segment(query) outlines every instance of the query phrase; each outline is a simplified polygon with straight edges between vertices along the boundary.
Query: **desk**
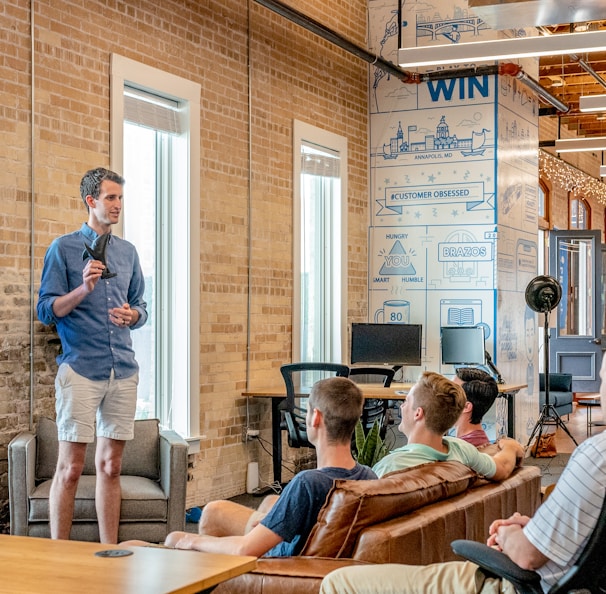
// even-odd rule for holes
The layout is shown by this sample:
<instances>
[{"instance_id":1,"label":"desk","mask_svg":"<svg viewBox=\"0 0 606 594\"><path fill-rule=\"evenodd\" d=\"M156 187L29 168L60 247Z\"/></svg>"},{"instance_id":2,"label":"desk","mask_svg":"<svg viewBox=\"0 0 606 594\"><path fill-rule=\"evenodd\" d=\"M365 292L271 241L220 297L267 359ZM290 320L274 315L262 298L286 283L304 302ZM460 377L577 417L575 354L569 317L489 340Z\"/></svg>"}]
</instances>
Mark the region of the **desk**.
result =
<instances>
[{"instance_id":1,"label":"desk","mask_svg":"<svg viewBox=\"0 0 606 594\"><path fill-rule=\"evenodd\" d=\"M0 592L4 594L73 594L85 592L89 594L192 594L211 588L224 581L255 569L256 558L250 557L201 553L193 551L146 547L119 547L105 544L18 536L0 535ZM99 557L94 554L99 551L121 549L129 549L134 554L123 557Z\"/></svg>"},{"instance_id":2,"label":"desk","mask_svg":"<svg viewBox=\"0 0 606 594\"><path fill-rule=\"evenodd\" d=\"M280 404L286 399L285 387L245 391L241 394L246 397L271 399L272 448L274 481L281 482L282 445ZM365 398L396 400L404 400L413 383L399 383L393 382L388 389L381 384L358 384ZM525 384L499 384L499 396L507 399L507 433L508 437L514 437L515 421L515 411L514 402L515 396L519 391L528 386ZM306 397L306 393L301 396Z\"/></svg>"}]
</instances>

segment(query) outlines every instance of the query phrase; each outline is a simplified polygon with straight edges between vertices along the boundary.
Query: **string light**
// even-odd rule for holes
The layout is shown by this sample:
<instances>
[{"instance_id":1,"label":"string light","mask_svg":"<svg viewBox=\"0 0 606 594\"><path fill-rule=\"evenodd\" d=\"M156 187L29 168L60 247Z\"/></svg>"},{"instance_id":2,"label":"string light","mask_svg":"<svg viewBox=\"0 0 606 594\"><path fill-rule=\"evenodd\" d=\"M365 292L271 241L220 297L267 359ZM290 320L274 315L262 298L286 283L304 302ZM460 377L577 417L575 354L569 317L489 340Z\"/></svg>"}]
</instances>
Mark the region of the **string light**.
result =
<instances>
[{"instance_id":1,"label":"string light","mask_svg":"<svg viewBox=\"0 0 606 594\"><path fill-rule=\"evenodd\" d=\"M569 192L575 191L587 198L593 198L602 204L606 204L606 184L599 180L590 176L582 171L562 160L548 153L543 150L539 150L539 170L542 177Z\"/></svg>"}]
</instances>

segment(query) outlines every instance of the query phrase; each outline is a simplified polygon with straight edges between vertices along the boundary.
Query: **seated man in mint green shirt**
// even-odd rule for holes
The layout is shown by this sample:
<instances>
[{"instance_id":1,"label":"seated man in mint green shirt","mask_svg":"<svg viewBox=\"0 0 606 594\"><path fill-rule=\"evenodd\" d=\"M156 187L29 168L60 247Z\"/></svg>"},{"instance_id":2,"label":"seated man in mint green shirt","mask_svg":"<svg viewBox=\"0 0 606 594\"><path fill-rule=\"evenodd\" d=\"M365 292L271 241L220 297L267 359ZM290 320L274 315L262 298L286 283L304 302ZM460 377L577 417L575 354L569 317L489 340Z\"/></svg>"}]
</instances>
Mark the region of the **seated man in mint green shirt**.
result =
<instances>
[{"instance_id":1,"label":"seated man in mint green shirt","mask_svg":"<svg viewBox=\"0 0 606 594\"><path fill-rule=\"evenodd\" d=\"M456 423L466 403L466 397L463 388L439 374L432 372L424 372L419 380L410 390L405 401L401 405L401 422L398 428L408 439L407 445L392 451L372 468L379 477L391 472L434 461L458 461L468 466L482 476L488 479L499 481L508 477L523 458L524 452L522 446L514 439L503 439L499 441L499 451L492 456L478 451L476 447L458 438L445 436L446 432Z\"/></svg>"}]
</instances>

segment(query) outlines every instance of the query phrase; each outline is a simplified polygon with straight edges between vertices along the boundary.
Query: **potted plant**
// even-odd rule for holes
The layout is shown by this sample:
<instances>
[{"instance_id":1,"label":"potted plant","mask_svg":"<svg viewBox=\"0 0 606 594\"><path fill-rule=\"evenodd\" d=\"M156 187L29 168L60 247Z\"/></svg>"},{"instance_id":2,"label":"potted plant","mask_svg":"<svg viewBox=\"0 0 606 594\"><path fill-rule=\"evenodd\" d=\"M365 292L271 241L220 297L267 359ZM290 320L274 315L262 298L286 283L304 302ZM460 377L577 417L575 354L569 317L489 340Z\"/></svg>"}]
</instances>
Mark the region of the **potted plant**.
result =
<instances>
[{"instance_id":1,"label":"potted plant","mask_svg":"<svg viewBox=\"0 0 606 594\"><path fill-rule=\"evenodd\" d=\"M375 421L369 432L365 435L361 419L357 424L355 429L353 455L359 463L371 467L384 457L387 453L387 448L383 440L380 435L380 425L378 420Z\"/></svg>"}]
</instances>

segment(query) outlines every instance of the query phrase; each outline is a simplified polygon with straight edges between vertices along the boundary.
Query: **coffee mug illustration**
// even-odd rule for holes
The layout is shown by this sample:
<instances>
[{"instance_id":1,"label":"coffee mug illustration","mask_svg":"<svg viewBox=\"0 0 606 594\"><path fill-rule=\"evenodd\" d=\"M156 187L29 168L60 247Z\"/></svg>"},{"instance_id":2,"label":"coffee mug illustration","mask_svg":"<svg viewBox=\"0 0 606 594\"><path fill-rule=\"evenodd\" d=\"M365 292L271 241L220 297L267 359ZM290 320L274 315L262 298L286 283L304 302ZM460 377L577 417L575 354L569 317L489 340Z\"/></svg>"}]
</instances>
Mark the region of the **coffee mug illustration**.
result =
<instances>
[{"instance_id":1,"label":"coffee mug illustration","mask_svg":"<svg viewBox=\"0 0 606 594\"><path fill-rule=\"evenodd\" d=\"M375 311L375 323L403 323L408 324L410 320L410 302L403 300L388 300L383 303L383 307Z\"/></svg>"}]
</instances>

